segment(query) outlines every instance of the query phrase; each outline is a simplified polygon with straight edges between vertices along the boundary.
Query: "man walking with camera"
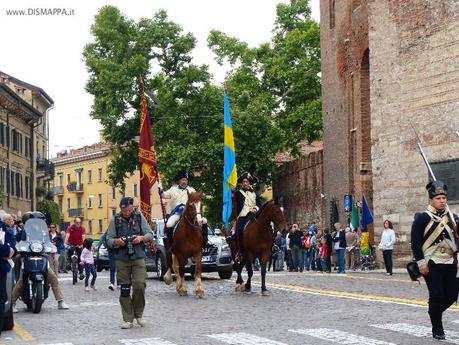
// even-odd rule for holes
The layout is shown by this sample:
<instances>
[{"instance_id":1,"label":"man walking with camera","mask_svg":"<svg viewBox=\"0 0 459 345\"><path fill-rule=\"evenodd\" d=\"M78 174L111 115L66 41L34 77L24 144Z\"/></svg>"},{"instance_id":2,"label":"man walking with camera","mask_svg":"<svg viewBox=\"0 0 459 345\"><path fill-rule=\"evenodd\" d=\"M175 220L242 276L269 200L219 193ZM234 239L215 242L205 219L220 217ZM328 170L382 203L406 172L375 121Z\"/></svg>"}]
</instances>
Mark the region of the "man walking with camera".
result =
<instances>
[{"instance_id":1,"label":"man walking with camera","mask_svg":"<svg viewBox=\"0 0 459 345\"><path fill-rule=\"evenodd\" d=\"M145 261L145 243L149 241L153 240L153 234L149 225L143 215L133 207L133 198L129 197L125 197L121 199L120 206L121 212L111 219L107 233L107 247L116 249L115 255L116 263L117 278L120 285L120 303L124 322L120 328L127 329L132 328L134 318L142 328L145 324L143 317L143 313L145 305L146 268ZM132 298L131 295L131 286L132 288Z\"/></svg>"}]
</instances>

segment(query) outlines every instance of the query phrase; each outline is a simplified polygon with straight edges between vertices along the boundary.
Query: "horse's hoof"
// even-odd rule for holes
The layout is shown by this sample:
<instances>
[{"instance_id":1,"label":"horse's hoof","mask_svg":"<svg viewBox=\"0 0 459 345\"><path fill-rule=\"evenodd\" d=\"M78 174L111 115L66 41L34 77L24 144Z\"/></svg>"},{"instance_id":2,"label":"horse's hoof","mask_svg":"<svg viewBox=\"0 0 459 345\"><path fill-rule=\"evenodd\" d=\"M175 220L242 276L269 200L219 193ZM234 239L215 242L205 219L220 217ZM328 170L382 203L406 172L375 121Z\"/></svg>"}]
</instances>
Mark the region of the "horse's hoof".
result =
<instances>
[{"instance_id":1,"label":"horse's hoof","mask_svg":"<svg viewBox=\"0 0 459 345\"><path fill-rule=\"evenodd\" d=\"M265 290L263 291L262 292L262 296L268 296L271 294L267 291L269 290Z\"/></svg>"},{"instance_id":2,"label":"horse's hoof","mask_svg":"<svg viewBox=\"0 0 459 345\"><path fill-rule=\"evenodd\" d=\"M178 293L180 296L187 296L187 290L179 290Z\"/></svg>"},{"instance_id":3,"label":"horse's hoof","mask_svg":"<svg viewBox=\"0 0 459 345\"><path fill-rule=\"evenodd\" d=\"M247 285L244 290L245 292L250 293L251 291L251 287L247 287Z\"/></svg>"},{"instance_id":4,"label":"horse's hoof","mask_svg":"<svg viewBox=\"0 0 459 345\"><path fill-rule=\"evenodd\" d=\"M200 291L196 291L196 296L200 298L203 298L204 296L204 291L202 290Z\"/></svg>"},{"instance_id":5,"label":"horse's hoof","mask_svg":"<svg viewBox=\"0 0 459 345\"><path fill-rule=\"evenodd\" d=\"M236 284L235 291L237 292L241 292L243 291L243 287L242 284Z\"/></svg>"}]
</instances>

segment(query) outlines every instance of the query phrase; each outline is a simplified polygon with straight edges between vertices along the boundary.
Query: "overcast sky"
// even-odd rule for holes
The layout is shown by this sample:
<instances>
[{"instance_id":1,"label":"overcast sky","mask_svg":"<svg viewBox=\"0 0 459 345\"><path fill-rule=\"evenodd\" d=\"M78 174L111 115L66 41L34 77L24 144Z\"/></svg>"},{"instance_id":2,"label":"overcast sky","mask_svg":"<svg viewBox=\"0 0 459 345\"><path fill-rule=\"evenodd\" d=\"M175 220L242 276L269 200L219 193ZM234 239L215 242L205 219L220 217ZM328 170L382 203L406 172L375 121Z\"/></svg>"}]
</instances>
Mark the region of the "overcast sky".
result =
<instances>
[{"instance_id":1,"label":"overcast sky","mask_svg":"<svg viewBox=\"0 0 459 345\"><path fill-rule=\"evenodd\" d=\"M215 83L221 83L225 74L225 70L213 62L213 55L207 47L206 42L209 30L217 29L247 42L253 46L270 39L275 15L276 4L287 0L116 0L109 1L103 0L80 1L70 0L51 1L40 0L1 0L0 5L0 30L1 34L0 63L0 70L17 78L42 88L52 97L56 104L50 113L50 152L52 156L61 150L79 147L98 142L100 125L89 117L93 97L85 92L84 87L88 77L82 58L82 51L85 44L91 40L90 27L99 8L108 4L116 6L129 18L151 17L158 9L166 9L170 19L183 27L185 31L193 33L198 42L194 54L194 64L209 64ZM37 15L41 9L64 9L70 14L73 10L73 15ZM319 22L319 0L311 0L312 17ZM10 10L22 10L30 15L18 15L6 14Z\"/></svg>"}]
</instances>

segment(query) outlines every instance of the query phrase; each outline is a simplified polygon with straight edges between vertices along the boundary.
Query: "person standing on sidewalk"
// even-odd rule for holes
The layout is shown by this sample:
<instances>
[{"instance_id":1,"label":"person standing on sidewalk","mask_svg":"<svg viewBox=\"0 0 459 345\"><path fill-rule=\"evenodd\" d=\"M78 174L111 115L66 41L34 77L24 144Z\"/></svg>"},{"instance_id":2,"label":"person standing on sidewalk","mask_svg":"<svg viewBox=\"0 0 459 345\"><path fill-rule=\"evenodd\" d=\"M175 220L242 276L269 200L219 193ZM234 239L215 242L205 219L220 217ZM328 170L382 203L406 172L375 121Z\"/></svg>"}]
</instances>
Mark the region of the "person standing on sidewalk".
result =
<instances>
[{"instance_id":1,"label":"person standing on sidewalk","mask_svg":"<svg viewBox=\"0 0 459 345\"><path fill-rule=\"evenodd\" d=\"M420 272L424 277L429 291L428 310L432 326L432 337L438 340L446 339L442 321L442 314L458 299L458 286L456 278L458 267L456 254L458 249L454 231L458 231L450 218L447 206L447 187L444 182L437 180L426 185L429 197L429 205L425 211L416 216L411 229L411 247Z\"/></svg>"},{"instance_id":2,"label":"person standing on sidewalk","mask_svg":"<svg viewBox=\"0 0 459 345\"><path fill-rule=\"evenodd\" d=\"M292 260L292 267L293 271L298 272L298 271L303 272L302 247L302 243L301 239L303 235L303 233L299 228L297 224L293 224L291 232L289 237L290 241L289 243L290 245Z\"/></svg>"},{"instance_id":3,"label":"person standing on sidewalk","mask_svg":"<svg viewBox=\"0 0 459 345\"><path fill-rule=\"evenodd\" d=\"M345 230L343 229L342 228L340 223L335 223L334 226L336 231L334 234L333 240L335 243L335 248L337 255L338 273L345 273L345 253L346 243L345 234Z\"/></svg>"},{"instance_id":4,"label":"person standing on sidewalk","mask_svg":"<svg viewBox=\"0 0 459 345\"><path fill-rule=\"evenodd\" d=\"M346 243L345 260L348 271L352 269L355 270L356 255L358 244L358 237L356 232L347 227L345 235Z\"/></svg>"},{"instance_id":5,"label":"person standing on sidewalk","mask_svg":"<svg viewBox=\"0 0 459 345\"><path fill-rule=\"evenodd\" d=\"M396 240L395 231L394 233L392 222L385 220L383 226L384 224L384 229L381 236L381 241L378 247L381 251L382 249L384 262L386 269L386 275L392 276L393 272L392 271L393 265L392 260L393 246Z\"/></svg>"},{"instance_id":6,"label":"person standing on sidewalk","mask_svg":"<svg viewBox=\"0 0 459 345\"><path fill-rule=\"evenodd\" d=\"M145 321L143 318L143 313L145 305L146 269L145 256L145 243L149 241L153 240L153 233L146 219L139 211L133 208L133 197L123 197L120 203L121 212L114 216L110 222L107 233L107 243L109 248L117 249L115 256L116 260L117 279L120 286L120 303L124 322L120 328L127 329L132 328L134 318L141 327L145 326ZM132 288L132 298L131 295L131 286Z\"/></svg>"}]
</instances>

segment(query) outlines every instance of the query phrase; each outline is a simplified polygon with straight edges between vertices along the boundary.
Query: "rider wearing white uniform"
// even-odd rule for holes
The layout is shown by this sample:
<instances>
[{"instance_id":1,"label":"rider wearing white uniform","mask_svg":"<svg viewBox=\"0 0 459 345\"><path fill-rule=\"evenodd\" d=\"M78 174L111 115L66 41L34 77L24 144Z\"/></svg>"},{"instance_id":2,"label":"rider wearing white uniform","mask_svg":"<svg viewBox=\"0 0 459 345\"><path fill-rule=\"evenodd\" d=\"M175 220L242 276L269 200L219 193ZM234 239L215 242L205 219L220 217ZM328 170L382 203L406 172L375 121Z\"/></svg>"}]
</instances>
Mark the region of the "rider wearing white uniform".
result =
<instances>
[{"instance_id":1,"label":"rider wearing white uniform","mask_svg":"<svg viewBox=\"0 0 459 345\"><path fill-rule=\"evenodd\" d=\"M188 195L192 193L196 192L196 190L187 184L190 177L189 173L186 171L181 171L175 178L176 181L178 181L178 185L174 185L166 191L161 191L163 198L167 199L171 199L171 203L172 209L171 213L166 223L166 233L168 238L172 238L172 231L173 229L180 219L183 212L185 206L188 200ZM203 224L207 223L206 217L203 217Z\"/></svg>"}]
</instances>

